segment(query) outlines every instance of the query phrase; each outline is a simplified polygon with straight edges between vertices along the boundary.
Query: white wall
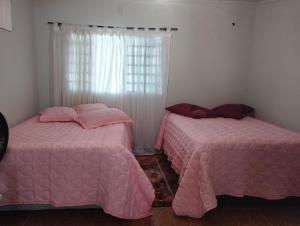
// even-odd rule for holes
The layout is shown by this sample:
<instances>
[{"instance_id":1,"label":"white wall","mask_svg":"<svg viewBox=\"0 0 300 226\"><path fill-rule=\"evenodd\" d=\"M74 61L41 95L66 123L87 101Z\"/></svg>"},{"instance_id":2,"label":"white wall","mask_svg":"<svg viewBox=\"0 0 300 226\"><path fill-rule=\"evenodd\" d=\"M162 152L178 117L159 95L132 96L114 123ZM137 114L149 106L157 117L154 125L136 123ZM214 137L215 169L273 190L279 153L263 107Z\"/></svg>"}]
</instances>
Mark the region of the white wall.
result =
<instances>
[{"instance_id":1,"label":"white wall","mask_svg":"<svg viewBox=\"0 0 300 226\"><path fill-rule=\"evenodd\" d=\"M258 4L247 2L239 2L223 0L155 0L50 0L12 0L14 32L0 31L0 111L4 113L8 119L11 126L36 113L37 109L37 98L39 94L39 109L51 105L51 96L49 66L49 28L46 24L47 21L59 21L82 24L117 25L121 26L178 27L179 31L173 36L170 78L168 94L168 104L172 104L185 101L210 107L220 103L231 102L242 102L246 101L257 109L258 117L276 124L300 131L300 103L299 99L300 87L300 13L300 0L263 0ZM36 67L38 82L36 87L35 74L35 48L37 57L36 62ZM232 21L237 23L236 28L231 25ZM35 21L33 6L36 7ZM34 25L36 29L34 37Z\"/></svg>"},{"instance_id":2,"label":"white wall","mask_svg":"<svg viewBox=\"0 0 300 226\"><path fill-rule=\"evenodd\" d=\"M172 104L185 101L210 107L220 103L233 102L241 102L245 101L246 79L248 74L255 7L255 3L221 0L138 0L36 0L36 29L37 51L37 65L40 109L51 105L51 77L49 73L49 28L46 24L47 21L60 21L69 23L124 26L169 27L178 27L179 31L173 36L170 76L168 94L168 104ZM232 22L236 22L236 27L232 27Z\"/></svg>"},{"instance_id":3,"label":"white wall","mask_svg":"<svg viewBox=\"0 0 300 226\"><path fill-rule=\"evenodd\" d=\"M253 42L252 61L249 77L248 98L248 103L256 108L258 117L276 124L296 130L300 132L300 43L300 0L281 0L273 1L267 0L258 4L256 14L254 36Z\"/></svg>"},{"instance_id":4,"label":"white wall","mask_svg":"<svg viewBox=\"0 0 300 226\"><path fill-rule=\"evenodd\" d=\"M34 42L34 8L32 0L12 0L12 10L13 30L11 33L0 29L0 110L6 117L10 126L11 126L35 114L37 110L37 91L34 60L35 59Z\"/></svg>"}]
</instances>

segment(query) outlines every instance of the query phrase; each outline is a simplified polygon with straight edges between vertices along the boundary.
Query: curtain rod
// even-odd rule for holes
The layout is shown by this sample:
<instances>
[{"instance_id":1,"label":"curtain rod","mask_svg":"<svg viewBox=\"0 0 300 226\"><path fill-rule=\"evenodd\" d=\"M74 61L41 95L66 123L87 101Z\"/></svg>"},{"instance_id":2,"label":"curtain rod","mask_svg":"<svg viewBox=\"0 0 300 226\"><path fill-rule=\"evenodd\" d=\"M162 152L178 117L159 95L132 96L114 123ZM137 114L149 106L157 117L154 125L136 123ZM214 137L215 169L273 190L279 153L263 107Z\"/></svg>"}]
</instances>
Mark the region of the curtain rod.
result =
<instances>
[{"instance_id":1,"label":"curtain rod","mask_svg":"<svg viewBox=\"0 0 300 226\"><path fill-rule=\"evenodd\" d=\"M153 30L167 31L169 29L165 27L161 28L163 27L157 28L151 27L147 28L143 27L127 27L111 26L95 25L84 25L87 26L91 27L106 28L123 28L128 30L132 30L136 29L139 30L146 30L146 29L154 31ZM69 23L55 22L48 22L47 24L51 25L57 23L59 27L60 26L63 24L65 24L74 25ZM180 29L176 28L172 27L171 29L170 27L170 31L177 31Z\"/></svg>"}]
</instances>

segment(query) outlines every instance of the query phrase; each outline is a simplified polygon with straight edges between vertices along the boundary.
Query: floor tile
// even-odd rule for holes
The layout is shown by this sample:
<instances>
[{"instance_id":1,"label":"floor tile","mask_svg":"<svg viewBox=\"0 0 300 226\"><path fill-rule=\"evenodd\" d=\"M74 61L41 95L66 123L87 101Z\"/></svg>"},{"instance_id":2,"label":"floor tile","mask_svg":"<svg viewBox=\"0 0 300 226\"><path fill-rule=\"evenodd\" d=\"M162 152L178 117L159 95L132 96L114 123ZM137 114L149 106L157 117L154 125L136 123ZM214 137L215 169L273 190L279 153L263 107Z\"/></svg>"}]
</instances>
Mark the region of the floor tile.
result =
<instances>
[{"instance_id":1,"label":"floor tile","mask_svg":"<svg viewBox=\"0 0 300 226\"><path fill-rule=\"evenodd\" d=\"M33 211L0 212L0 226L300 226L300 205L283 204L281 205L257 205L254 209L254 205L250 205L250 209L248 205L239 205L239 208L228 208L228 205L222 205L204 215L201 219L197 219L186 217L180 217L176 216L170 207L154 208L152 210L152 216L150 217L138 220L124 220L116 218L106 214L101 209L69 210L55 210Z\"/></svg>"}]
</instances>

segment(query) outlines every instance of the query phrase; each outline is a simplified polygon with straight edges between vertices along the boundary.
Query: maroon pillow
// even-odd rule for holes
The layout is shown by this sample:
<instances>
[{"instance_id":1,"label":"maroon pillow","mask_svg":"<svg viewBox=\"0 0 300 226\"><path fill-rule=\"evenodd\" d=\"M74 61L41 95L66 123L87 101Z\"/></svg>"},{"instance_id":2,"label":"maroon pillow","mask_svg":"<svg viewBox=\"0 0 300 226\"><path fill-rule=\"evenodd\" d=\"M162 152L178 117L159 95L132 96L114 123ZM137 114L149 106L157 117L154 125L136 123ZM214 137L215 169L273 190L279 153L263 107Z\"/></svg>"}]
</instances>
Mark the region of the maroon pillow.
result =
<instances>
[{"instance_id":1,"label":"maroon pillow","mask_svg":"<svg viewBox=\"0 0 300 226\"><path fill-rule=\"evenodd\" d=\"M193 104L191 108L192 112L192 117L196 119L205 118L211 118L218 117L218 115L213 111L209 109L202 107L194 105Z\"/></svg>"},{"instance_id":2,"label":"maroon pillow","mask_svg":"<svg viewBox=\"0 0 300 226\"><path fill-rule=\"evenodd\" d=\"M242 104L225 104L214 108L215 109L212 109L218 116L226 118L241 119L252 114L254 114L255 109L249 106Z\"/></svg>"},{"instance_id":3,"label":"maroon pillow","mask_svg":"<svg viewBox=\"0 0 300 226\"><path fill-rule=\"evenodd\" d=\"M184 103L180 103L182 104L177 104L169 107L165 109L167 110L173 113L174 113L188 117L195 118L195 119L206 118L217 117L216 113L213 111L209 109L195 105Z\"/></svg>"}]
</instances>

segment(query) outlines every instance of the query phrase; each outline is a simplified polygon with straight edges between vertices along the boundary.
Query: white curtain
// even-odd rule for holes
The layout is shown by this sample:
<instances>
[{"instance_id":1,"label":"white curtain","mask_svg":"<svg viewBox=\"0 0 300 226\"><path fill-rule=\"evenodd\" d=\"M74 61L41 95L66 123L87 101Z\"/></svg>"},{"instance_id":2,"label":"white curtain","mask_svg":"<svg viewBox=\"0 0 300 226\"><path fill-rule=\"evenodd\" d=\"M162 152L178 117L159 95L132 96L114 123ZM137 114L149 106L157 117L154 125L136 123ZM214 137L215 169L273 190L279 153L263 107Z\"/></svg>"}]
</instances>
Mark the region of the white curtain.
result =
<instances>
[{"instance_id":1,"label":"white curtain","mask_svg":"<svg viewBox=\"0 0 300 226\"><path fill-rule=\"evenodd\" d=\"M11 0L0 0L0 28L2 28L6 30L12 31L12 21L11 4Z\"/></svg>"},{"instance_id":2,"label":"white curtain","mask_svg":"<svg viewBox=\"0 0 300 226\"><path fill-rule=\"evenodd\" d=\"M134 125L135 145L139 148L153 148L159 127L160 121L164 111L166 101L169 67L170 43L171 33L154 31L149 32L133 31L129 31L122 29L108 29L69 25L60 25L54 24L52 30L53 62L53 96L55 105L73 106L82 103L90 103L101 102L113 107L117 107L123 110L131 116L135 122Z\"/></svg>"}]
</instances>

